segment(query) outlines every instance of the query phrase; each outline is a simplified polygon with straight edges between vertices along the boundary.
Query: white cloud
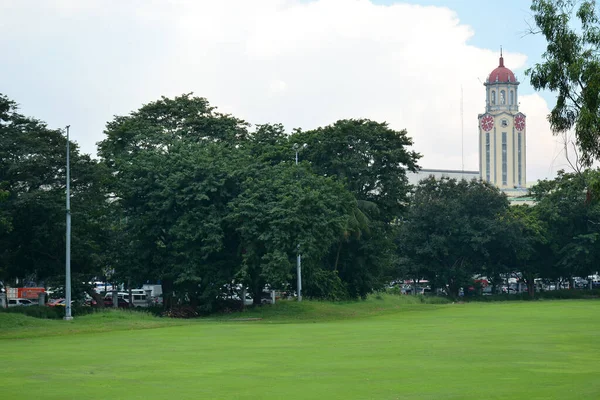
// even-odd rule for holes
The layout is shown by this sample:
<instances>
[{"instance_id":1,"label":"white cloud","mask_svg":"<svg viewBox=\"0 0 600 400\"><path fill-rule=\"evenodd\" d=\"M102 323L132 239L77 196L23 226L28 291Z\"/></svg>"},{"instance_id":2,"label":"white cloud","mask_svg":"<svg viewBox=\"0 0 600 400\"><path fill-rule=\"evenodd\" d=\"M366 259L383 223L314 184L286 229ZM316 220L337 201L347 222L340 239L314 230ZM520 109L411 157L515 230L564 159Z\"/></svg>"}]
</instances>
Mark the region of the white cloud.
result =
<instances>
[{"instance_id":1,"label":"white cloud","mask_svg":"<svg viewBox=\"0 0 600 400\"><path fill-rule=\"evenodd\" d=\"M520 96L520 109L527 115L527 180L532 181L542 178L555 176L557 171L562 169L568 172L572 172L573 170L566 160L564 142L562 135L556 136L552 135L549 123L546 117L550 112L548 105L544 99L538 94Z\"/></svg>"},{"instance_id":2,"label":"white cloud","mask_svg":"<svg viewBox=\"0 0 600 400\"><path fill-rule=\"evenodd\" d=\"M473 47L467 42L475 33L450 9L409 5L377 6L366 0L243 0L99 1L59 0L39 2L14 0L0 17L0 35L19 44L7 50L12 67L0 66L0 73L10 72L14 80L8 95L23 104L25 111L58 126L71 122L74 135L87 153L95 151L94 143L101 140L104 123L115 114L125 114L162 95L172 96L193 91L221 109L253 123L281 122L290 130L296 127L308 129L331 123L340 118L369 118L388 121L394 129L406 128L415 141L415 149L425 155L420 164L427 168L461 169L461 86L463 92L465 169L477 170L477 114L484 111L484 88L481 82L498 64L498 51ZM521 96L521 110L528 115L528 179L550 176L555 172L554 142L545 119L548 110L543 98L535 96ZM505 64L514 70L522 67L527 59L523 54L505 53ZM33 5L43 6L31 15Z\"/></svg>"}]
</instances>

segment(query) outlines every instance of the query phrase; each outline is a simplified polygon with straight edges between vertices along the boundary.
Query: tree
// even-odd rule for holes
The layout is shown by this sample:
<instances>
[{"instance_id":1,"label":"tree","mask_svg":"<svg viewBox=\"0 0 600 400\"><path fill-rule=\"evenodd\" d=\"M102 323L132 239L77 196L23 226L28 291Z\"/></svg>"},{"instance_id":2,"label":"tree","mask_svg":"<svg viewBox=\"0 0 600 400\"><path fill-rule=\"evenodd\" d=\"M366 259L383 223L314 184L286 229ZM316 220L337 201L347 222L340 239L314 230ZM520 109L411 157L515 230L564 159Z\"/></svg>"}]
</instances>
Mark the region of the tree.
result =
<instances>
[{"instance_id":1,"label":"tree","mask_svg":"<svg viewBox=\"0 0 600 400\"><path fill-rule=\"evenodd\" d=\"M23 278L41 281L64 274L65 256L65 189L66 139L60 130L49 129L44 122L18 114L17 104L0 94L0 180L3 184L4 196L2 217L11 223L12 229L0 230L0 263L5 279ZM106 202L105 180L107 176L104 169L87 155L79 153L76 143L71 143L71 199L73 223L72 228L72 266L73 276L92 277L100 270L98 255L101 251L103 238L101 219Z\"/></svg>"},{"instance_id":2,"label":"tree","mask_svg":"<svg viewBox=\"0 0 600 400\"><path fill-rule=\"evenodd\" d=\"M146 150L165 149L182 141L197 142L217 141L233 146L237 145L247 137L247 123L230 115L217 112L206 99L194 96L190 93L172 99L164 97L154 102L144 105L138 110L127 116L118 116L108 123L105 132L107 138L99 143L99 154L107 165L114 170L118 170L122 162L127 162L139 152Z\"/></svg>"},{"instance_id":3,"label":"tree","mask_svg":"<svg viewBox=\"0 0 600 400\"><path fill-rule=\"evenodd\" d=\"M560 171L555 179L541 181L531 188L532 195L537 199L536 212L541 220L545 222L548 227L548 234L551 250L553 255L552 270L548 271L547 277L555 280L566 279L572 280L574 276L585 276L594 272L600 258L599 244L600 234L600 203L596 197L590 196L590 187L595 184L600 176L600 170L587 170L582 173L567 173Z\"/></svg>"},{"instance_id":4,"label":"tree","mask_svg":"<svg viewBox=\"0 0 600 400\"><path fill-rule=\"evenodd\" d=\"M10 217L6 211L4 207L0 210L0 233L6 233L12 229L12 226L10 221ZM9 197L9 192L0 188L0 204L4 203Z\"/></svg>"},{"instance_id":5,"label":"tree","mask_svg":"<svg viewBox=\"0 0 600 400\"><path fill-rule=\"evenodd\" d=\"M226 205L237 193L245 167L236 165L244 153L246 162L250 162L247 125L244 121L218 112L205 99L187 94L171 99L165 97L145 105L127 116L119 116L107 124L106 137L99 145L99 153L116 178L113 185L119 221L113 221L114 235L128 245L111 255L118 277L135 281L161 280L166 307L170 306L169 300L175 291L190 298L193 304L203 304L210 309L224 284L235 274L231 270L238 264L235 239L222 227Z\"/></svg>"},{"instance_id":6,"label":"tree","mask_svg":"<svg viewBox=\"0 0 600 400\"><path fill-rule=\"evenodd\" d=\"M546 273L549 266L552 265L552 252L548 245L546 224L538 217L538 209L523 205L525 206L514 206L510 208L509 218L508 222L511 228L509 232L512 244L510 253L513 257L513 265L521 274L521 276L527 286L530 297L533 298L535 293L535 279Z\"/></svg>"},{"instance_id":7,"label":"tree","mask_svg":"<svg viewBox=\"0 0 600 400\"><path fill-rule=\"evenodd\" d=\"M165 306L170 307L170 294L176 292L188 298L194 306L201 304L206 310L211 310L224 285L230 282L241 262L238 253L239 244L234 234L226 229L224 219L227 215L229 202L238 195L240 183L237 174L244 169L236 164L237 150L221 143L189 143L181 142L172 144L168 151L160 149L151 149L139 152L122 168L116 194L127 221L124 225L127 246L123 251L135 254L135 259L121 256L115 265L118 276L131 278L135 281L161 280L166 298Z\"/></svg>"},{"instance_id":8,"label":"tree","mask_svg":"<svg viewBox=\"0 0 600 400\"><path fill-rule=\"evenodd\" d=\"M562 133L574 128L577 144L582 152L582 161L588 166L600 156L600 24L593 0L578 1L574 0L533 0L531 7L536 27L532 32L541 33L547 41L547 48L543 56L544 61L527 70L532 86L538 90L549 90L557 93L557 102L548 117L551 127L555 134Z\"/></svg>"},{"instance_id":9,"label":"tree","mask_svg":"<svg viewBox=\"0 0 600 400\"><path fill-rule=\"evenodd\" d=\"M405 130L397 131L389 128L387 124L363 119L359 120L341 120L326 127L304 132L298 131L292 136L291 141L303 146L301 158L310 162L315 172L321 175L338 178L359 201L367 201L376 205L379 211L377 219L386 222L394 221L402 212L407 203L408 183L406 172L410 171L415 172L418 167L417 162L420 157L418 153L409 150L412 140Z\"/></svg>"},{"instance_id":10,"label":"tree","mask_svg":"<svg viewBox=\"0 0 600 400\"><path fill-rule=\"evenodd\" d=\"M319 289L320 282L310 278L317 276L325 277L324 270L329 269L323 263L324 258L343 230L356 203L352 195L339 183L330 178L314 175L303 163L297 166L283 163L271 167L261 168L249 175L243 183L241 194L230 203L231 213L226 218L239 234L243 264L241 275L244 281L251 289L255 303L260 302L260 295L265 285L282 288L294 285L296 255L300 252L303 258L304 291L307 296L328 296ZM330 277L335 280L336 274Z\"/></svg>"},{"instance_id":11,"label":"tree","mask_svg":"<svg viewBox=\"0 0 600 400\"><path fill-rule=\"evenodd\" d=\"M408 188L407 172L416 170L420 155L409 149L413 142L404 130L395 132L387 124L361 119L357 120L341 120L331 125L309 131L296 131L289 140L301 147L300 158L309 162L315 173L340 180L355 198L356 206L338 240L329 252L328 259L346 286L351 297L363 297L373 290L379 289L392 278L397 256L394 241L396 236L394 223L406 209Z\"/></svg>"},{"instance_id":12,"label":"tree","mask_svg":"<svg viewBox=\"0 0 600 400\"><path fill-rule=\"evenodd\" d=\"M412 264L428 278L432 285L447 288L449 295L458 296L460 288L468 284L475 273L481 272L483 266L490 257L490 248L499 237L499 219L507 212L509 204L506 196L491 184L481 181L456 180L444 177L439 180L429 177L421 181L414 190L408 211L400 224L402 247L405 251L404 256L409 258Z\"/></svg>"}]
</instances>

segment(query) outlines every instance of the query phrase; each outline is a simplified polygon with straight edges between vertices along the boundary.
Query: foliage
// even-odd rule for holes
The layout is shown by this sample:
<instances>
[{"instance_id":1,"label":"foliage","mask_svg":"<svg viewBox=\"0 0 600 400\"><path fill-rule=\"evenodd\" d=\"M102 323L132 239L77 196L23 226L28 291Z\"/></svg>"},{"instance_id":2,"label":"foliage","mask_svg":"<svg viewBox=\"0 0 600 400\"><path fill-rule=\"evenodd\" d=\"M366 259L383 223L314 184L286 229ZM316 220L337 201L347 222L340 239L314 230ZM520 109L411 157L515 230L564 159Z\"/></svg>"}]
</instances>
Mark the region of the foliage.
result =
<instances>
[{"instance_id":1,"label":"foliage","mask_svg":"<svg viewBox=\"0 0 600 400\"><path fill-rule=\"evenodd\" d=\"M403 252L404 262L409 264L415 273L425 275L434 287L448 287L449 294L457 297L461 287L465 286L482 265L495 254L490 254L490 247L501 238L500 219L508 210L508 200L499 190L489 183L481 181L471 181L429 177L421 181L414 190L409 209L404 220L400 222L399 245Z\"/></svg>"},{"instance_id":2,"label":"foliage","mask_svg":"<svg viewBox=\"0 0 600 400\"><path fill-rule=\"evenodd\" d=\"M0 309L0 312L23 314L24 315L36 318L47 319L62 319L65 315L65 308L59 306L53 307L34 305L32 306L16 307L12 307L4 309ZM72 306L72 315L75 317L79 317L94 312L94 308L85 306Z\"/></svg>"},{"instance_id":3,"label":"foliage","mask_svg":"<svg viewBox=\"0 0 600 400\"><path fill-rule=\"evenodd\" d=\"M411 190L406 174L417 169L418 154L410 150L412 142L405 131L393 131L387 124L366 120L343 120L309 131L295 130L290 136L280 124L251 125L233 116L220 113L204 99L187 94L172 99L164 97L107 123L105 140L99 143L100 161L94 161L71 144L73 229L72 260L74 297L92 292L89 282L96 278L137 287L144 283L161 281L165 308L204 314L242 309L241 292L249 292L258 305L265 289L296 290L296 256L302 254L304 296L308 299L364 299L399 279L428 280L434 293L439 288L454 297L463 289L478 285L478 276L486 276L495 290L509 274L526 282L533 297L536 279L562 281L595 272L600 261L600 171L589 170L574 174L559 173L557 179L539 182L531 191L538 204L534 207L509 207L505 195L487 182L426 178ZM64 277L64 173L66 141L60 130L49 129L43 122L20 115L14 102L0 95L0 278L42 281L60 293Z\"/></svg>"},{"instance_id":4,"label":"foliage","mask_svg":"<svg viewBox=\"0 0 600 400\"><path fill-rule=\"evenodd\" d=\"M508 232L512 246L511 254L514 268L520 272L522 278L527 285L530 297L534 297L535 287L535 279L547 273L548 265L552 264L551 250L548 245L547 226L539 217L539 208L533 208L526 206L512 206L506 222L511 225Z\"/></svg>"},{"instance_id":5,"label":"foliage","mask_svg":"<svg viewBox=\"0 0 600 400\"><path fill-rule=\"evenodd\" d=\"M18 114L17 104L0 94L0 180L2 184L3 196L1 219L5 228L9 220L11 229L0 229L0 277L9 280L16 278L42 280L61 274L64 269L65 245L65 188L66 140L61 131L49 129L44 122ZM71 178L72 238L72 272L94 276L100 268L100 256L104 235L102 227L102 218L105 205L105 192L106 170L88 155L80 154L76 144L71 143Z\"/></svg>"},{"instance_id":6,"label":"foliage","mask_svg":"<svg viewBox=\"0 0 600 400\"><path fill-rule=\"evenodd\" d=\"M541 181L530 190L537 200L536 212L548 227L549 247L553 257L552 268L546 273L546 277L556 279L563 277L569 279L575 276L586 276L597 271L597 266L600 261L600 249L598 245L600 236L600 203L596 197L590 197L589 184L600 177L600 170L588 170L581 174L560 171L555 179Z\"/></svg>"},{"instance_id":7,"label":"foliage","mask_svg":"<svg viewBox=\"0 0 600 400\"><path fill-rule=\"evenodd\" d=\"M247 137L247 124L243 121L226 114L219 113L206 99L194 96L190 93L170 99L165 97L145 105L136 111L127 116L118 116L112 121L108 122L105 132L107 138L99 143L99 154L107 165L114 169L119 170L123 164L131 161L137 154L146 150L161 150L168 152L172 145L176 145L182 141L195 143L210 142L220 142L232 145Z\"/></svg>"},{"instance_id":8,"label":"foliage","mask_svg":"<svg viewBox=\"0 0 600 400\"><path fill-rule=\"evenodd\" d=\"M299 131L294 134L291 141L302 146L301 159L309 161L317 173L326 176L335 176L345 184L349 191L355 195L356 199L373 203L378 207L378 219L389 223L401 214L407 200L408 184L406 173L418 169L417 162L421 155L409 149L413 142L405 130L399 131L392 130L386 123L380 123L368 120L361 119L357 120L341 120L329 126L305 132Z\"/></svg>"},{"instance_id":9,"label":"foliage","mask_svg":"<svg viewBox=\"0 0 600 400\"><path fill-rule=\"evenodd\" d=\"M296 131L289 140L300 148L300 158L309 162L315 173L328 177L333 177L344 184L347 189L355 198L356 203L337 242L331 247L327 258L346 285L350 298L363 297L374 290L378 290L394 276L393 270L396 259L394 240L395 234L394 222L405 212L408 189L407 172L416 170L420 155L410 150L412 140L405 130L395 131L386 124L363 119L339 120L332 125L308 131Z\"/></svg>"},{"instance_id":10,"label":"foliage","mask_svg":"<svg viewBox=\"0 0 600 400\"><path fill-rule=\"evenodd\" d=\"M274 287L285 288L292 279L296 256L300 252L303 258L303 264L308 276L320 269L331 269L328 265L321 264L323 257L340 236L351 212L356 204L351 194L345 190L343 186L332 179L315 175L303 166L298 166L282 163L273 167L259 169L242 183L242 192L230 204L230 212L227 219L240 236L242 256L242 269L239 276L251 288L255 302L259 301L262 290L267 283ZM308 297L313 295L310 285L306 288Z\"/></svg>"},{"instance_id":11,"label":"foliage","mask_svg":"<svg viewBox=\"0 0 600 400\"><path fill-rule=\"evenodd\" d=\"M589 166L594 160L600 157L600 24L594 0L577 1L573 0L533 0L531 8L538 33L542 34L547 42L547 49L542 56L544 61L527 70L532 86L538 90L549 90L557 93L557 102L548 117L552 129L555 133L566 132L574 128L577 144L582 151L582 161Z\"/></svg>"}]
</instances>

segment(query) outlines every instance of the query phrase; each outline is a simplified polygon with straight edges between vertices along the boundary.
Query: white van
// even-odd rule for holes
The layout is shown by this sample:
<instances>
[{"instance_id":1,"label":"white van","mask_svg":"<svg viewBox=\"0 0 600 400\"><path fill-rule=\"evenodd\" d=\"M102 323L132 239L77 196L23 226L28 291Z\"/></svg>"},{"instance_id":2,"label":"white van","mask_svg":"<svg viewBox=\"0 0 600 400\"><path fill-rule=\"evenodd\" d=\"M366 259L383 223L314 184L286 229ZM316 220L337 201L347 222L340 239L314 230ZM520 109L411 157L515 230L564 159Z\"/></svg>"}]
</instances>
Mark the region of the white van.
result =
<instances>
[{"instance_id":1,"label":"white van","mask_svg":"<svg viewBox=\"0 0 600 400\"><path fill-rule=\"evenodd\" d=\"M18 298L16 299L8 299L8 307L23 306L28 306L37 305L37 303L35 303L28 299Z\"/></svg>"},{"instance_id":2,"label":"white van","mask_svg":"<svg viewBox=\"0 0 600 400\"><path fill-rule=\"evenodd\" d=\"M145 290L141 289L132 289L133 303L129 298L129 291L119 292L117 297L125 300L133 307L148 307L148 301ZM112 292L108 292L105 296L105 298L112 298Z\"/></svg>"}]
</instances>

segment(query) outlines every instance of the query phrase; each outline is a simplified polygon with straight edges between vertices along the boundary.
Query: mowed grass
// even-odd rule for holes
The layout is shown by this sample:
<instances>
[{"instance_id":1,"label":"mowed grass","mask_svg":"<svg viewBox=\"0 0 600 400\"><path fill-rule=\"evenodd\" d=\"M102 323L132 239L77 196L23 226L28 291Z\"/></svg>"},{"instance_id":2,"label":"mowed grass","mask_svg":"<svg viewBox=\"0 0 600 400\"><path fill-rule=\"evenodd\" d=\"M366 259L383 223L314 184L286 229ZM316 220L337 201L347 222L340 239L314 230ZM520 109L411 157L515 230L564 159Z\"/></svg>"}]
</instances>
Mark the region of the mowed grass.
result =
<instances>
[{"instance_id":1,"label":"mowed grass","mask_svg":"<svg viewBox=\"0 0 600 400\"><path fill-rule=\"evenodd\" d=\"M304 305L282 304L228 317L235 318L262 315L262 321L200 320L177 326L141 326L156 328L95 332L91 329L58 333L67 322L53 321L63 325L49 327L36 338L0 339L0 398L89 399L469 399L600 399L600 302L594 300L456 304L440 305L395 303L387 297L381 300L333 305L308 302ZM74 321L73 327L100 318L97 314L86 321ZM288 307L289 319L280 311ZM169 325L170 320L158 320Z\"/></svg>"}]
</instances>

